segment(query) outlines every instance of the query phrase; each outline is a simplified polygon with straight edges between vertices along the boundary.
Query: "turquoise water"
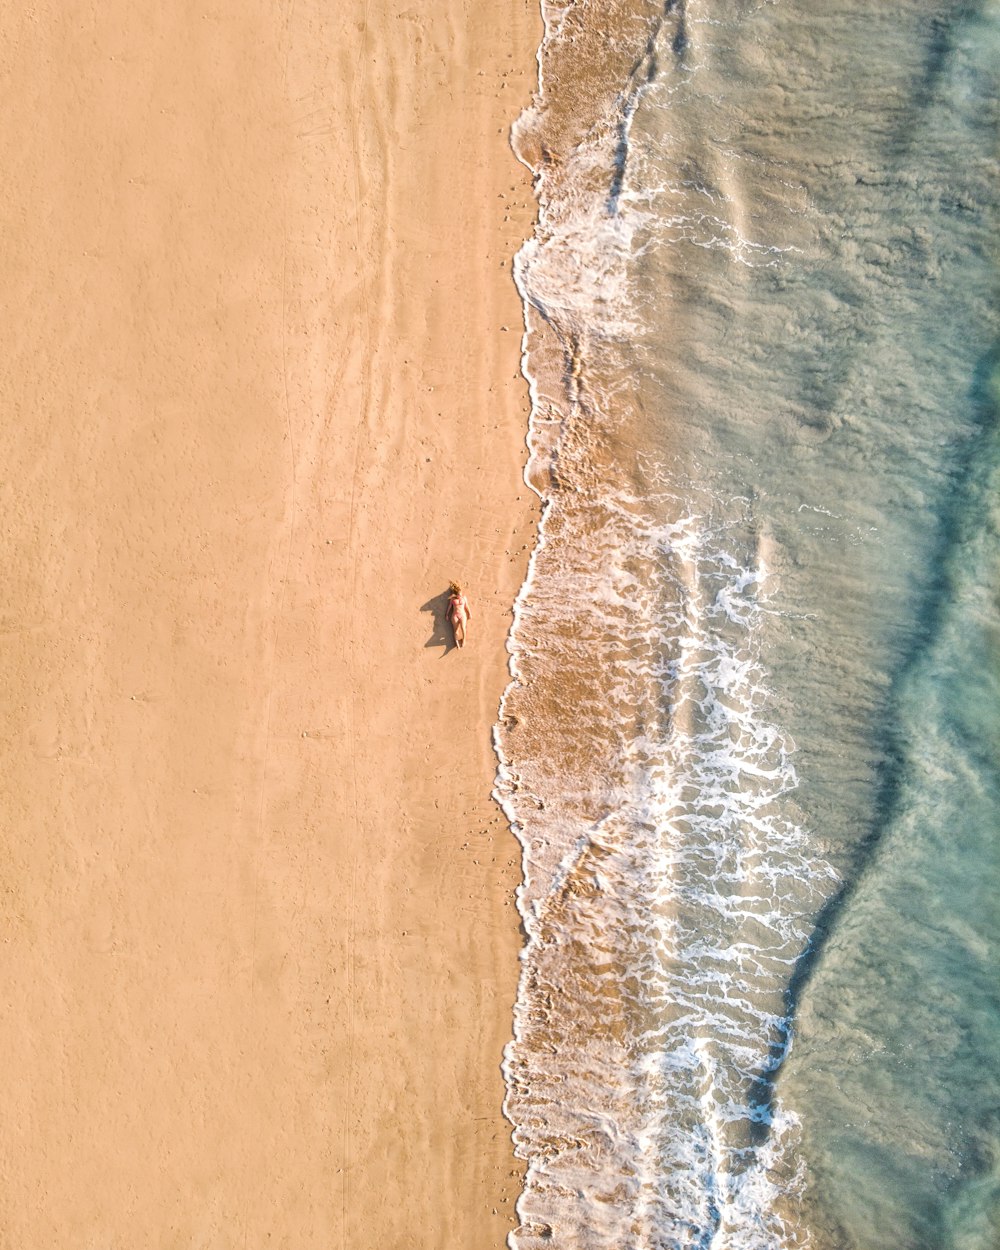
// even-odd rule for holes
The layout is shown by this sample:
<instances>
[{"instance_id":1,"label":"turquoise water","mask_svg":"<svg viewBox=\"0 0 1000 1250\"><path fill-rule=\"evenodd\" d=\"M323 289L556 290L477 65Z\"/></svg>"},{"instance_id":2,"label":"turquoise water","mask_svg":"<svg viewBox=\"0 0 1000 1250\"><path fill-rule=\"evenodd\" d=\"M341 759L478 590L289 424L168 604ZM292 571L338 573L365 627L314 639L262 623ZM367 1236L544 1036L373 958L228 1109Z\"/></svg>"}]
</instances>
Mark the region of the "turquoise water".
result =
<instances>
[{"instance_id":1,"label":"turquoise water","mask_svg":"<svg viewBox=\"0 0 1000 1250\"><path fill-rule=\"evenodd\" d=\"M936 577L923 611L924 636L897 676L885 732L893 741L893 755L873 821L873 845L824 923L825 945L803 990L797 1016L797 1045L783 1075L782 1096L802 1108L805 1152L812 1165L814 1217L830 1245L983 1248L1000 1245L1000 994L996 966L1000 911L997 893L1000 795L1000 618L1000 433L996 425L995 390L986 384L971 397L984 422L942 517Z\"/></svg>"},{"instance_id":2,"label":"turquoise water","mask_svg":"<svg viewBox=\"0 0 1000 1250\"><path fill-rule=\"evenodd\" d=\"M546 6L538 96L515 129L515 150L535 170L540 223L518 258L533 409L528 479L545 501L541 538L516 609L510 687L498 723L499 794L525 850L520 906L528 939L506 1073L516 1148L529 1165L514 1247L990 1247L998 1244L1000 1098L997 989L998 653L996 178L1000 7L995 4L805 5L581 0Z\"/></svg>"}]
</instances>

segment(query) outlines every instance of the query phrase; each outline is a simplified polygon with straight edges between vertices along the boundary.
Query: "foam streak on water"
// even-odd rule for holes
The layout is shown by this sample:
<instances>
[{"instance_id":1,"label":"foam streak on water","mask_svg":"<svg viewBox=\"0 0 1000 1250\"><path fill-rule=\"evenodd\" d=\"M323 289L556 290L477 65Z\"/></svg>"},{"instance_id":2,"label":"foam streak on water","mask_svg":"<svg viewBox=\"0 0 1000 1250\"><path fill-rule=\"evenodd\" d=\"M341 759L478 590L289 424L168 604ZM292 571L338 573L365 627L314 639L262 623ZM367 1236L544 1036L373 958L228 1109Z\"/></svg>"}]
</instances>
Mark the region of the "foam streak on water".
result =
<instances>
[{"instance_id":1,"label":"foam streak on water","mask_svg":"<svg viewBox=\"0 0 1000 1250\"><path fill-rule=\"evenodd\" d=\"M733 557L727 535L696 515L658 525L630 498L603 499L601 525L588 550L588 569L559 567L558 535L536 555L535 577L545 570L546 586L523 597L515 633L519 680L544 681L530 655L534 616L567 616L555 664L586 701L595 694L586 672L597 649L607 654L606 708L579 733L589 741L572 793L537 760L520 772L504 746L497 790L525 848L525 882L519 900L528 936L516 1031L506 1066L517 1143L532 1163L532 1180L521 1204L517 1247L553 1244L546 1230L557 1226L563 1246L760 1246L797 1243L771 1202L778 1186L787 1200L796 1190L798 1175L786 1157L795 1122L771 1107L768 1081L789 1040L780 990L809 937L808 919L833 874L805 852L802 832L783 811L782 798L797 785L787 740L768 717L768 690L757 651L767 572L759 559L746 567ZM516 685L505 699L504 716L521 706ZM660 495L653 502L661 514L679 502Z\"/></svg>"}]
</instances>

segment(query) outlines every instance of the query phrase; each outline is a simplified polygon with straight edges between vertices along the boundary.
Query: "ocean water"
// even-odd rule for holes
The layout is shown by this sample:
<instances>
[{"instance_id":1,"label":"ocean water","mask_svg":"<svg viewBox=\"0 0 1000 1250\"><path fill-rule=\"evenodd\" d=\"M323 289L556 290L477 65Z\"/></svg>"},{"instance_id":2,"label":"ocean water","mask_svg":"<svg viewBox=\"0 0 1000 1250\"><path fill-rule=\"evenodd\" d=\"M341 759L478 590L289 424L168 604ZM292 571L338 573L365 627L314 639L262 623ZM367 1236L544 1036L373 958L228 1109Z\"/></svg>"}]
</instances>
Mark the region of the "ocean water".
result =
<instances>
[{"instance_id":1,"label":"ocean water","mask_svg":"<svg viewBox=\"0 0 1000 1250\"><path fill-rule=\"evenodd\" d=\"M546 0L536 99L514 126L514 150L534 173L539 222L515 263L525 309L524 368L533 397L527 479L542 499L543 521L510 636L511 676L496 730L498 796L523 847L521 979L505 1069L516 1152L528 1163L512 1250L741 1250L808 1246L821 1250L990 1250L1000 1245L1000 495L997 203L1000 3L767 0Z\"/></svg>"}]
</instances>

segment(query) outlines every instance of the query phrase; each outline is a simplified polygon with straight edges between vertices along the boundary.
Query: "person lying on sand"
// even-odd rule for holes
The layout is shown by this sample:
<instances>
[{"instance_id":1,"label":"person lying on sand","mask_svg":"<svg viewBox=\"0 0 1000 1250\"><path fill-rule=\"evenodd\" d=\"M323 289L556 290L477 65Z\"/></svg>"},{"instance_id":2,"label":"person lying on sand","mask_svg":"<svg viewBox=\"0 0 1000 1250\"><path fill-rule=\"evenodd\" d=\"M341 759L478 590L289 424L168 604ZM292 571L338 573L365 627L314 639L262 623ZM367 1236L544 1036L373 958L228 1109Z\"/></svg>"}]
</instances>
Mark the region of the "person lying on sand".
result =
<instances>
[{"instance_id":1,"label":"person lying on sand","mask_svg":"<svg viewBox=\"0 0 1000 1250\"><path fill-rule=\"evenodd\" d=\"M461 649L464 645L467 632L468 621L471 616L471 611L468 600L459 583L454 581L450 583L447 616L452 627L456 646Z\"/></svg>"}]
</instances>

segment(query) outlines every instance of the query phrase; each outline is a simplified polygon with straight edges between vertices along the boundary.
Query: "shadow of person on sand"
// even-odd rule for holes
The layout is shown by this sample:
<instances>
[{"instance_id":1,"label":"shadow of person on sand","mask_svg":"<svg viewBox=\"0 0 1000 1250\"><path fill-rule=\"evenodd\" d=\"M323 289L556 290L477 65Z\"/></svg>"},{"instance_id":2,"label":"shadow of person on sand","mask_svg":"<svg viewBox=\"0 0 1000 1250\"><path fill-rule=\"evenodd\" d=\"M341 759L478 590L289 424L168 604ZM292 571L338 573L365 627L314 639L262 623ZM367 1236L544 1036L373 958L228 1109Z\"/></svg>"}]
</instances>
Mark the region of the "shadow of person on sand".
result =
<instances>
[{"instance_id":1,"label":"shadow of person on sand","mask_svg":"<svg viewBox=\"0 0 1000 1250\"><path fill-rule=\"evenodd\" d=\"M450 596L450 590L446 590L440 594L430 599L422 605L420 611L432 613L432 633L430 637L425 643L425 648L444 646L445 655L456 646L452 630L447 618L448 603Z\"/></svg>"}]
</instances>

